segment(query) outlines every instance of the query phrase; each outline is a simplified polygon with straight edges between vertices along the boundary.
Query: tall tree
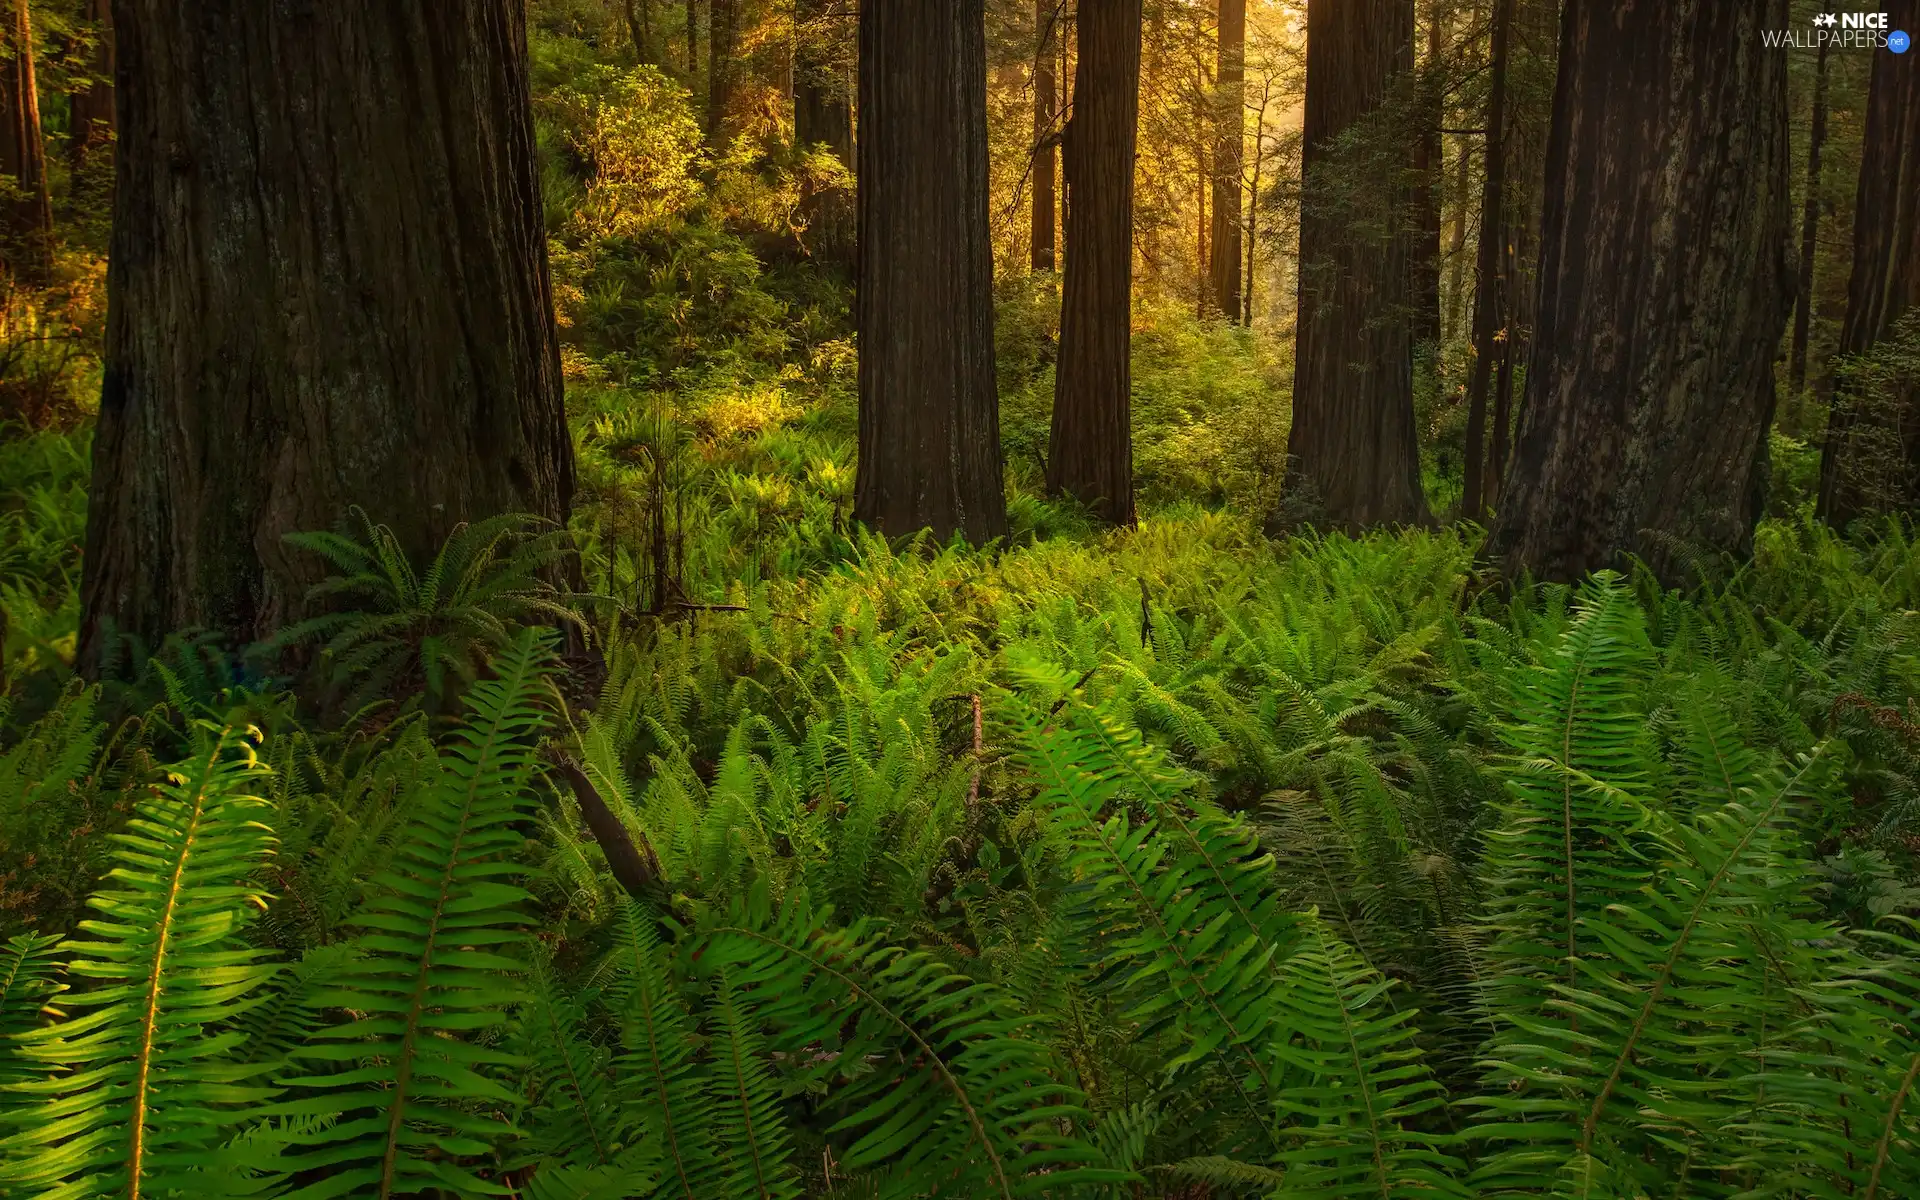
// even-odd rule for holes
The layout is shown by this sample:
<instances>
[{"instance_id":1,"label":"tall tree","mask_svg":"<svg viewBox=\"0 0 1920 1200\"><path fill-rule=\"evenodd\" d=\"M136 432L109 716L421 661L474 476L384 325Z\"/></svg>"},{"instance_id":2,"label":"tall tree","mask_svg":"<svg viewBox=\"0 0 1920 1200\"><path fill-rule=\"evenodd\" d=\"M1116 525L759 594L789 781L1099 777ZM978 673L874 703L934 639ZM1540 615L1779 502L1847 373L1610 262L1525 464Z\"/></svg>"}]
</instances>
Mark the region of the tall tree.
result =
<instances>
[{"instance_id":1,"label":"tall tree","mask_svg":"<svg viewBox=\"0 0 1920 1200\"><path fill-rule=\"evenodd\" d=\"M1822 162L1827 122L1830 41L1823 39L1818 48L1810 124L1806 186L1803 200L1799 252L1798 289L1789 359L1789 388L1796 393L1804 386L1813 297L1813 282L1821 201Z\"/></svg>"},{"instance_id":2,"label":"tall tree","mask_svg":"<svg viewBox=\"0 0 1920 1200\"><path fill-rule=\"evenodd\" d=\"M110 0L87 0L86 13L90 39L85 80L69 95L69 157L76 170L84 168L91 155L111 139L114 127L114 94L113 90L114 56Z\"/></svg>"},{"instance_id":3,"label":"tall tree","mask_svg":"<svg viewBox=\"0 0 1920 1200\"><path fill-rule=\"evenodd\" d=\"M1852 267L1837 354L1856 357L1873 350L1920 298L1920 70L1911 57L1877 51L1870 77L1860 173L1856 189ZM1867 510L1876 493L1908 506L1920 497L1920 380L1890 381L1892 394L1869 398L1846 386L1837 386L1823 452L1817 514L1840 527ZM1920 32L1920 0L1885 0L1890 28Z\"/></svg>"},{"instance_id":4,"label":"tall tree","mask_svg":"<svg viewBox=\"0 0 1920 1200\"><path fill-rule=\"evenodd\" d=\"M1763 44L1762 31L1787 25L1788 0L1735 4L1700 0L1641 5L1620 0L1568 0L1562 19L1558 76L1548 148L1537 314L1516 455L1490 545L1511 570L1567 581L1636 553L1668 579L1679 575L1675 546L1738 551L1747 544L1763 498L1766 438L1774 400L1773 359L1791 307L1786 58Z\"/></svg>"},{"instance_id":5,"label":"tall tree","mask_svg":"<svg viewBox=\"0 0 1920 1200\"><path fill-rule=\"evenodd\" d=\"M1055 269L1057 199L1056 195L1057 139L1056 129L1058 80L1055 73L1061 39L1059 0L1035 0L1036 45L1032 79L1034 95L1034 142L1032 172L1031 243L1030 265L1035 272L1049 272Z\"/></svg>"},{"instance_id":6,"label":"tall tree","mask_svg":"<svg viewBox=\"0 0 1920 1200\"><path fill-rule=\"evenodd\" d=\"M1419 100L1417 140L1414 147L1415 206L1418 232L1413 262L1415 307L1413 337L1416 342L1436 343L1441 335L1440 289L1441 195L1444 184L1443 126L1446 77L1443 56L1446 22L1441 0L1428 0L1427 47Z\"/></svg>"},{"instance_id":7,"label":"tall tree","mask_svg":"<svg viewBox=\"0 0 1920 1200\"><path fill-rule=\"evenodd\" d=\"M285 533L331 527L359 504L417 556L434 548L461 522L509 511L566 519L573 482L530 109L524 8L519 0L344 0L298 7L247 0L115 0L122 111L138 118L120 129L103 390L95 439L82 590L81 665L97 672L112 629L155 643L168 631L199 626L251 641L304 614L324 565L282 541Z\"/></svg>"},{"instance_id":8,"label":"tall tree","mask_svg":"<svg viewBox=\"0 0 1920 1200\"><path fill-rule=\"evenodd\" d=\"M1244 152L1244 68L1246 25L1246 0L1218 0L1217 58L1215 91L1212 220L1209 273L1212 307L1233 322L1241 320L1242 179Z\"/></svg>"},{"instance_id":9,"label":"tall tree","mask_svg":"<svg viewBox=\"0 0 1920 1200\"><path fill-rule=\"evenodd\" d=\"M892 536L929 528L942 540L958 530L977 543L1006 533L996 391L986 116L985 14L983 0L895 0L861 5L859 16L858 228L859 450L855 516Z\"/></svg>"},{"instance_id":10,"label":"tall tree","mask_svg":"<svg viewBox=\"0 0 1920 1200\"><path fill-rule=\"evenodd\" d=\"M1485 116L1485 151L1472 341L1474 358L1469 387L1462 509L1463 518L1478 521L1484 514L1485 423L1489 388L1496 356L1505 364L1504 345L1507 337L1504 308L1508 282L1505 270L1508 239L1504 209L1505 187L1505 117L1509 46L1515 0L1495 0L1491 37L1488 101Z\"/></svg>"},{"instance_id":11,"label":"tall tree","mask_svg":"<svg viewBox=\"0 0 1920 1200\"><path fill-rule=\"evenodd\" d=\"M0 173L10 185L11 195L0 201L0 262L21 278L34 282L43 278L50 264L52 251L52 217L34 63L34 47L28 0L0 0L0 87Z\"/></svg>"},{"instance_id":12,"label":"tall tree","mask_svg":"<svg viewBox=\"0 0 1920 1200\"><path fill-rule=\"evenodd\" d=\"M739 70L737 59L739 0L708 0L708 87L705 132L708 146L722 149L732 131L729 118L734 99L735 83Z\"/></svg>"},{"instance_id":13,"label":"tall tree","mask_svg":"<svg viewBox=\"0 0 1920 1200\"><path fill-rule=\"evenodd\" d=\"M850 78L850 26L829 0L798 0L795 11L794 104L794 141L800 145L825 145L849 171L855 166ZM840 263L851 262L855 241L852 197L846 188L832 188L807 197L802 210L808 226L810 251L817 257Z\"/></svg>"},{"instance_id":14,"label":"tall tree","mask_svg":"<svg viewBox=\"0 0 1920 1200\"><path fill-rule=\"evenodd\" d=\"M1066 260L1059 354L1046 476L1049 491L1076 497L1106 523L1132 524L1130 349L1132 281L1132 219L1143 0L1082 0L1078 15L1078 64L1064 154L1067 191Z\"/></svg>"},{"instance_id":15,"label":"tall tree","mask_svg":"<svg viewBox=\"0 0 1920 1200\"><path fill-rule=\"evenodd\" d=\"M1289 511L1347 528L1393 523L1423 523L1430 518L1421 484L1413 405L1407 174L1410 158L1402 135L1381 118L1387 101L1413 69L1413 6L1406 0L1309 0L1295 372L1286 487Z\"/></svg>"}]
</instances>

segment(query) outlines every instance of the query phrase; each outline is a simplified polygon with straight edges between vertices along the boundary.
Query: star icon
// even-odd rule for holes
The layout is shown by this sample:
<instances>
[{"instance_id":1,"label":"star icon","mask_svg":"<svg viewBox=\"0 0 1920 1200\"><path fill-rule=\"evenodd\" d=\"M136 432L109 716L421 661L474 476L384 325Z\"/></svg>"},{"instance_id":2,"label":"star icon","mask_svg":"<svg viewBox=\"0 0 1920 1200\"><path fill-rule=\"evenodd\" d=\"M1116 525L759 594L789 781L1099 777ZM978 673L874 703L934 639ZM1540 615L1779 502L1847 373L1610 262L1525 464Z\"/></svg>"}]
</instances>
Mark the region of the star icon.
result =
<instances>
[{"instance_id":1,"label":"star icon","mask_svg":"<svg viewBox=\"0 0 1920 1200\"><path fill-rule=\"evenodd\" d=\"M1813 24L1817 26L1833 27L1837 22L1836 15L1830 12L1816 14L1813 18Z\"/></svg>"}]
</instances>

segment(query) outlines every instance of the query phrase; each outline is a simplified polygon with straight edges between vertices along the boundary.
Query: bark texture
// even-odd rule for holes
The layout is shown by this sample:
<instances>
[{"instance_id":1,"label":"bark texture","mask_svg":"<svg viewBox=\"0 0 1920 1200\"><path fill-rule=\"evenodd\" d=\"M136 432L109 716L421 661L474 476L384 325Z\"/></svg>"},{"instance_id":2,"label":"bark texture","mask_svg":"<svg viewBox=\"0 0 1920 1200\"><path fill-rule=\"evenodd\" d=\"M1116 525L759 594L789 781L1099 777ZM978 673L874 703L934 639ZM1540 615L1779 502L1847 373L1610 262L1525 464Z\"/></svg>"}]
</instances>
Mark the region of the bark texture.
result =
<instances>
[{"instance_id":1,"label":"bark texture","mask_svg":"<svg viewBox=\"0 0 1920 1200\"><path fill-rule=\"evenodd\" d=\"M977 543L1006 533L993 340L992 251L989 233L984 0L895 0L863 5L859 17L858 225L859 451L855 514L890 536L930 529L943 540L958 530Z\"/></svg>"},{"instance_id":2,"label":"bark texture","mask_svg":"<svg viewBox=\"0 0 1920 1200\"><path fill-rule=\"evenodd\" d=\"M1761 30L1787 26L1787 0L1737 4L1684 0L1654 5L1604 0L1569 0L1564 11L1553 123L1548 143L1538 300L1516 455L1491 543L1510 571L1569 581L1639 554L1666 580L1682 579L1676 547L1742 552L1763 500L1766 438L1774 401L1773 359L1791 307L1786 57L1762 44Z\"/></svg>"},{"instance_id":3,"label":"bark texture","mask_svg":"<svg viewBox=\"0 0 1920 1200\"><path fill-rule=\"evenodd\" d=\"M252 641L307 613L306 589L326 573L315 557L284 544L284 533L332 527L357 503L419 556L436 547L459 522L512 510L565 520L573 484L529 105L524 10L519 0L198 0L117 0L120 122L103 393L95 442L82 598L81 665L96 672L109 628L155 643L167 631L198 626Z\"/></svg>"},{"instance_id":4,"label":"bark texture","mask_svg":"<svg viewBox=\"0 0 1920 1200\"><path fill-rule=\"evenodd\" d=\"M1132 524L1130 349L1132 266L1132 219L1143 0L1082 0L1078 15L1078 57L1073 114L1065 144L1065 171L1068 197L1067 248L1059 353L1047 469L1048 490L1080 499L1099 519L1112 524Z\"/></svg>"},{"instance_id":5,"label":"bark texture","mask_svg":"<svg viewBox=\"0 0 1920 1200\"><path fill-rule=\"evenodd\" d=\"M1215 105L1215 133L1209 275L1212 307L1233 323L1241 321L1242 223L1242 175L1244 163L1244 71L1246 0L1219 0Z\"/></svg>"},{"instance_id":6,"label":"bark texture","mask_svg":"<svg viewBox=\"0 0 1920 1200\"><path fill-rule=\"evenodd\" d=\"M0 174L10 186L11 195L0 199L0 264L30 283L41 280L50 266L52 251L52 219L34 63L33 37L28 0L0 0Z\"/></svg>"},{"instance_id":7,"label":"bark texture","mask_svg":"<svg viewBox=\"0 0 1920 1200\"><path fill-rule=\"evenodd\" d=\"M1057 169L1058 155L1056 130L1058 87L1056 72L1061 30L1056 0L1034 0L1037 40L1033 74L1034 106L1034 143L1032 173L1031 242L1030 266L1035 272L1048 272L1056 269Z\"/></svg>"},{"instance_id":8,"label":"bark texture","mask_svg":"<svg viewBox=\"0 0 1920 1200\"><path fill-rule=\"evenodd\" d=\"M1514 0L1495 0L1489 64L1490 79L1485 122L1485 148L1472 341L1474 357L1469 386L1462 508L1462 517L1478 522L1485 514L1485 442L1488 396L1495 361L1506 362L1505 299L1508 293L1506 270L1505 170L1506 98L1510 40Z\"/></svg>"},{"instance_id":9,"label":"bark texture","mask_svg":"<svg viewBox=\"0 0 1920 1200\"><path fill-rule=\"evenodd\" d=\"M69 96L69 157L76 170L84 167L93 154L111 141L114 127L114 94L113 81L115 66L113 31L110 0L87 0L86 16L94 37L89 58L87 84Z\"/></svg>"},{"instance_id":10,"label":"bark texture","mask_svg":"<svg viewBox=\"0 0 1920 1200\"><path fill-rule=\"evenodd\" d=\"M1374 525L1425 523L1430 517L1421 484L1412 398L1411 284L1407 181L1410 154L1403 134L1379 119L1392 91L1406 82L1412 67L1413 6L1405 0L1309 0L1298 307L1293 411L1282 526L1304 520L1350 530Z\"/></svg>"},{"instance_id":11,"label":"bark texture","mask_svg":"<svg viewBox=\"0 0 1920 1200\"><path fill-rule=\"evenodd\" d=\"M1874 52L1855 208L1852 264L1838 355L1864 355L1884 339L1920 296L1920 66L1913 50L1899 56L1883 50ZM1869 397L1846 385L1837 386L1823 455L1818 514L1838 527L1882 503L1910 507L1920 498L1920 379L1891 384L1887 394ZM1920 34L1920 0L1885 0L1890 28Z\"/></svg>"}]
</instances>

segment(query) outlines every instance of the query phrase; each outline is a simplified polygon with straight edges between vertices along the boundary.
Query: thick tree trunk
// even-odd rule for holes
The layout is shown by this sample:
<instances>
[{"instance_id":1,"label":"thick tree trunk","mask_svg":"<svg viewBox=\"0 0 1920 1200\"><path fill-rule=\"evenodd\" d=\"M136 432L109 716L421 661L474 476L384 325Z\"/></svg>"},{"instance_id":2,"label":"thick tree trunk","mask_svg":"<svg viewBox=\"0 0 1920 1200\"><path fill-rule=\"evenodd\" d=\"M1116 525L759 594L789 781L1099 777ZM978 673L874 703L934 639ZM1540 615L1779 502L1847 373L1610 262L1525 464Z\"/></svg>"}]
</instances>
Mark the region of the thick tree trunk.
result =
<instances>
[{"instance_id":1,"label":"thick tree trunk","mask_svg":"<svg viewBox=\"0 0 1920 1200\"><path fill-rule=\"evenodd\" d=\"M1440 338L1440 295L1441 199L1444 165L1442 142L1445 75L1441 61L1444 39L1444 18L1439 0L1428 0L1427 51L1419 113L1419 136L1414 151L1415 205L1419 234L1413 262L1415 307L1413 338L1418 343L1437 343Z\"/></svg>"},{"instance_id":2,"label":"thick tree trunk","mask_svg":"<svg viewBox=\"0 0 1920 1200\"><path fill-rule=\"evenodd\" d=\"M1856 191L1852 266L1838 352L1842 356L1864 355L1883 339L1920 298L1920 70L1908 55L1876 51L1870 80L1860 173ZM1910 506L1920 499L1920 380L1890 383L1891 394L1867 397L1844 385L1836 388L1822 460L1818 513L1826 522L1842 527L1880 502ZM1920 0L1885 0L1890 28L1920 33Z\"/></svg>"},{"instance_id":3,"label":"thick tree trunk","mask_svg":"<svg viewBox=\"0 0 1920 1200\"><path fill-rule=\"evenodd\" d=\"M797 23L794 71L794 131L798 145L825 145L850 171L854 165L852 105L843 18L835 14L829 0L799 0L796 10ZM845 264L852 261L855 239L852 197L846 190L836 188L808 197L804 209L808 227L808 248L815 257Z\"/></svg>"},{"instance_id":4,"label":"thick tree trunk","mask_svg":"<svg viewBox=\"0 0 1920 1200\"><path fill-rule=\"evenodd\" d=\"M1472 342L1474 358L1469 387L1462 509L1464 519L1478 522L1484 515L1485 420L1492 370L1506 338L1504 304L1508 291L1505 271L1507 232L1504 208L1506 177L1505 169L1506 99L1510 39L1514 0L1495 0L1491 38L1489 95L1485 118L1485 151Z\"/></svg>"},{"instance_id":5,"label":"thick tree trunk","mask_svg":"<svg viewBox=\"0 0 1920 1200\"><path fill-rule=\"evenodd\" d=\"M114 127L114 97L113 80L115 65L110 0L87 0L86 16L94 37L87 67L89 76L86 85L69 95L69 160L76 173L84 169L93 152L110 143Z\"/></svg>"},{"instance_id":6,"label":"thick tree trunk","mask_svg":"<svg viewBox=\"0 0 1920 1200\"><path fill-rule=\"evenodd\" d=\"M524 10L519 0L343 0L299 7L248 0L115 0L120 116L103 392L94 447L80 630L82 668L98 672L113 630L156 644L167 631L200 626L246 642L310 612L305 593L326 567L283 541L285 533L334 527L354 504L392 528L408 552L425 556L461 522L509 511L565 520L573 484L528 95Z\"/></svg>"},{"instance_id":7,"label":"thick tree trunk","mask_svg":"<svg viewBox=\"0 0 1920 1200\"><path fill-rule=\"evenodd\" d=\"M1789 389L1796 394L1804 387L1812 306L1814 266L1819 221L1822 162L1827 120L1828 60L1830 42L1822 40L1818 52L1810 123L1806 189L1803 202L1799 254L1798 289L1789 360Z\"/></svg>"},{"instance_id":8,"label":"thick tree trunk","mask_svg":"<svg viewBox=\"0 0 1920 1200\"><path fill-rule=\"evenodd\" d=\"M1082 0L1078 18L1079 60L1064 158L1069 210L1061 335L1047 469L1048 491L1074 496L1108 524L1132 524L1134 517L1131 471L1130 335L1132 276L1132 219L1143 0Z\"/></svg>"},{"instance_id":9,"label":"thick tree trunk","mask_svg":"<svg viewBox=\"0 0 1920 1200\"><path fill-rule=\"evenodd\" d=\"M1055 125L1058 84L1055 67L1060 36L1057 0L1034 0L1037 37L1033 74L1034 108L1034 145L1032 171L1031 246L1030 265L1034 272L1050 272L1056 269L1056 172L1058 157Z\"/></svg>"},{"instance_id":10,"label":"thick tree trunk","mask_svg":"<svg viewBox=\"0 0 1920 1200\"><path fill-rule=\"evenodd\" d=\"M732 134L731 114L738 66L736 59L738 8L739 0L708 0L708 82L705 132L707 144L714 149L723 149Z\"/></svg>"},{"instance_id":11,"label":"thick tree trunk","mask_svg":"<svg viewBox=\"0 0 1920 1200\"><path fill-rule=\"evenodd\" d=\"M14 186L15 198L0 202L0 263L24 281L37 282L46 276L52 257L52 218L34 65L33 39L28 0L0 0L0 173Z\"/></svg>"},{"instance_id":12,"label":"thick tree trunk","mask_svg":"<svg viewBox=\"0 0 1920 1200\"><path fill-rule=\"evenodd\" d=\"M1548 144L1538 305L1515 461L1490 544L1510 571L1569 581L1637 554L1669 581L1680 578L1678 546L1739 552L1746 548L1763 499L1766 438L1774 401L1773 359L1792 304L1785 56L1764 46L1760 31L1787 27L1787 0L1734 4L1705 0L1630 5L1617 0L1569 0L1564 11L1553 124Z\"/></svg>"},{"instance_id":13,"label":"thick tree trunk","mask_svg":"<svg viewBox=\"0 0 1920 1200\"><path fill-rule=\"evenodd\" d=\"M1420 476L1413 407L1407 168L1411 159L1402 134L1378 119L1389 94L1403 84L1412 67L1413 10L1408 0L1309 0L1299 283L1293 411L1283 524L1306 517L1347 529L1430 520Z\"/></svg>"},{"instance_id":14,"label":"thick tree trunk","mask_svg":"<svg viewBox=\"0 0 1920 1200\"><path fill-rule=\"evenodd\" d=\"M1215 105L1215 138L1209 272L1213 307L1230 321L1240 321L1242 206L1242 178L1244 151L1244 71L1246 0L1219 0Z\"/></svg>"},{"instance_id":15,"label":"thick tree trunk","mask_svg":"<svg viewBox=\"0 0 1920 1200\"><path fill-rule=\"evenodd\" d=\"M855 516L892 536L929 528L943 540L959 530L977 544L1006 533L996 391L988 189L984 0L894 0L862 5L859 16L858 289L860 427Z\"/></svg>"}]
</instances>

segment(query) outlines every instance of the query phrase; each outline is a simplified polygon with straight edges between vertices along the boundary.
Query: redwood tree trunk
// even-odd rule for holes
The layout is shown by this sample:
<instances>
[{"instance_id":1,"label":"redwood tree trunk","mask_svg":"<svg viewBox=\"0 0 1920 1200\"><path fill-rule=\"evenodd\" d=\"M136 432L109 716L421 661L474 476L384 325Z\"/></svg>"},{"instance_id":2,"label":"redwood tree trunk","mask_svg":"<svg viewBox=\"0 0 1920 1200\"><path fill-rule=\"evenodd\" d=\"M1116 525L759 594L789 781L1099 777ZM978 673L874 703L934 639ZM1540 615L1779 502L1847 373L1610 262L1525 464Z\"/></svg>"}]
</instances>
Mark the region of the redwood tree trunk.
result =
<instances>
[{"instance_id":1,"label":"redwood tree trunk","mask_svg":"<svg viewBox=\"0 0 1920 1200\"><path fill-rule=\"evenodd\" d=\"M859 32L858 226L859 452L855 514L890 536L929 528L943 541L958 530L977 543L1006 533L993 340L992 261L988 208L984 0L892 0L861 5Z\"/></svg>"},{"instance_id":2,"label":"redwood tree trunk","mask_svg":"<svg viewBox=\"0 0 1920 1200\"><path fill-rule=\"evenodd\" d=\"M1047 490L1076 497L1104 522L1130 525L1134 519L1130 430L1130 337L1132 269L1132 213L1142 25L1142 0L1082 0L1078 16L1078 59L1073 114L1065 144L1065 171L1068 197L1067 250L1059 354L1047 469Z\"/></svg>"},{"instance_id":3,"label":"redwood tree trunk","mask_svg":"<svg viewBox=\"0 0 1920 1200\"><path fill-rule=\"evenodd\" d=\"M1881 49L1874 53L1855 209L1853 260L1838 353L1843 356L1861 355L1872 349L1913 306L1920 291L1920 71L1911 51L1902 56ZM1879 398L1888 408L1862 412L1860 398L1843 386L1836 388L1823 455L1818 514L1837 527L1868 510L1873 493L1885 494L1896 503L1911 505L1920 493L1920 381L1908 380L1897 394ZM1920 33L1920 0L1886 0L1890 28ZM1904 473L1891 463L1876 462L1875 446L1890 434L1900 442Z\"/></svg>"},{"instance_id":4,"label":"redwood tree trunk","mask_svg":"<svg viewBox=\"0 0 1920 1200\"><path fill-rule=\"evenodd\" d=\"M1413 263L1415 300L1414 341L1437 344L1441 335L1440 300L1441 195L1444 171L1442 143L1445 79L1442 62L1444 23L1440 0L1428 0L1427 53L1419 112L1419 137L1414 149L1415 203L1419 234Z\"/></svg>"},{"instance_id":5,"label":"redwood tree trunk","mask_svg":"<svg viewBox=\"0 0 1920 1200\"><path fill-rule=\"evenodd\" d=\"M1055 126L1058 83L1055 69L1061 33L1055 0L1035 0L1037 40L1033 76L1034 104L1034 158L1032 167L1031 270L1048 273L1056 268L1056 167L1058 158Z\"/></svg>"},{"instance_id":6,"label":"redwood tree trunk","mask_svg":"<svg viewBox=\"0 0 1920 1200\"><path fill-rule=\"evenodd\" d=\"M0 0L0 172L17 190L17 198L0 203L0 264L31 283L43 279L50 265L52 253L52 218L34 66L33 39L28 0Z\"/></svg>"},{"instance_id":7,"label":"redwood tree trunk","mask_svg":"<svg viewBox=\"0 0 1920 1200\"><path fill-rule=\"evenodd\" d=\"M1413 10L1408 0L1309 0L1299 287L1292 425L1286 486L1288 520L1304 518L1350 529L1382 524L1427 522L1429 515L1420 478L1412 394L1410 231L1405 136L1379 119L1384 102L1412 69Z\"/></svg>"},{"instance_id":8,"label":"redwood tree trunk","mask_svg":"<svg viewBox=\"0 0 1920 1200\"><path fill-rule=\"evenodd\" d=\"M1774 401L1773 359L1791 307L1786 58L1762 44L1761 30L1787 27L1787 0L1732 4L1709 0L1630 5L1620 0L1569 0L1564 11L1553 123L1548 146L1537 313L1516 455L1490 545L1510 570L1569 581L1637 553L1667 580L1680 578L1675 545L1740 552L1746 548L1763 499L1766 438Z\"/></svg>"},{"instance_id":9,"label":"redwood tree trunk","mask_svg":"<svg viewBox=\"0 0 1920 1200\"><path fill-rule=\"evenodd\" d=\"M1505 195L1505 116L1510 37L1514 0L1495 0L1491 41L1489 95L1485 118L1485 150L1472 339L1474 358L1469 387L1462 509L1464 519L1478 521L1484 515L1485 431L1489 388L1496 356L1502 356L1505 320L1504 301L1507 294Z\"/></svg>"},{"instance_id":10,"label":"redwood tree trunk","mask_svg":"<svg viewBox=\"0 0 1920 1200\"><path fill-rule=\"evenodd\" d=\"M1816 245L1819 221L1822 162L1827 120L1828 58L1831 43L1823 38L1818 51L1810 126L1806 189L1802 209L1797 296L1789 361L1790 391L1797 393L1804 387L1811 316Z\"/></svg>"},{"instance_id":11,"label":"redwood tree trunk","mask_svg":"<svg viewBox=\"0 0 1920 1200\"><path fill-rule=\"evenodd\" d=\"M95 37L89 57L87 84L69 96L69 156L75 171L83 169L94 151L106 145L111 139L114 127L114 98L113 79L115 64L110 0L87 0L86 16Z\"/></svg>"},{"instance_id":12,"label":"redwood tree trunk","mask_svg":"<svg viewBox=\"0 0 1920 1200\"><path fill-rule=\"evenodd\" d=\"M1209 244L1211 258L1209 269L1213 307L1230 321L1241 320L1241 246L1242 178L1244 151L1244 55L1247 0L1219 0L1215 104L1215 147L1213 161L1212 231Z\"/></svg>"},{"instance_id":13,"label":"redwood tree trunk","mask_svg":"<svg viewBox=\"0 0 1920 1200\"><path fill-rule=\"evenodd\" d=\"M285 533L333 527L357 504L418 556L431 552L460 522L516 510L564 521L573 484L529 105L524 10L519 0L338 0L322 5L262 4L257 0L114 0L120 73L116 192L103 389L95 441L82 597L81 666L97 673L112 630L156 644L167 631L198 626L250 641L310 612L305 592L326 572L321 562L283 542Z\"/></svg>"},{"instance_id":14,"label":"redwood tree trunk","mask_svg":"<svg viewBox=\"0 0 1920 1200\"><path fill-rule=\"evenodd\" d=\"M708 97L705 132L708 146L722 149L732 132L729 119L738 67L736 59L738 0L708 0Z\"/></svg>"},{"instance_id":15,"label":"redwood tree trunk","mask_svg":"<svg viewBox=\"0 0 1920 1200\"><path fill-rule=\"evenodd\" d=\"M801 145L825 145L850 171L854 165L852 104L843 19L835 15L828 0L800 0L796 8L797 27L794 69L794 140ZM808 222L809 248L815 256L842 263L851 261L855 241L852 196L844 189L837 188L808 197L803 210Z\"/></svg>"}]
</instances>

